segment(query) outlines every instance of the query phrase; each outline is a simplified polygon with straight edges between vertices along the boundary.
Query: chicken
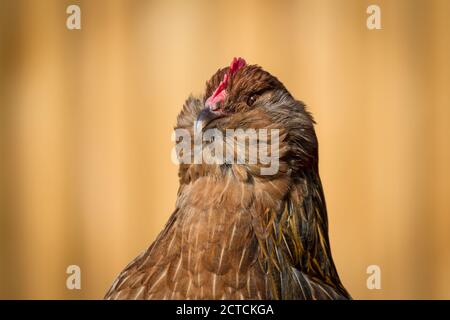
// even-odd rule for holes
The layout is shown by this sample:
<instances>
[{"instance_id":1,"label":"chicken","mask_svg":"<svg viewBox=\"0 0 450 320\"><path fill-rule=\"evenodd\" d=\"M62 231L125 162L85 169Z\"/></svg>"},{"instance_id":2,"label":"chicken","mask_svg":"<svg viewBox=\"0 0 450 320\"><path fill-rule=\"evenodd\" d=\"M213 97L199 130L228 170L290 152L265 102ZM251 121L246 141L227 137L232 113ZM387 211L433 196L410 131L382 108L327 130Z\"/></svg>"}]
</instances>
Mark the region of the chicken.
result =
<instances>
[{"instance_id":1,"label":"chicken","mask_svg":"<svg viewBox=\"0 0 450 320\"><path fill-rule=\"evenodd\" d=\"M326 205L318 170L318 144L314 128L314 121L302 102L295 100L279 80L257 65L247 65L244 60L235 58L229 67L218 70L206 84L206 93L202 98L189 97L177 119L176 129L183 129L194 135L196 131L211 129L224 133L230 129L278 130L278 166L275 173L263 175L261 169L268 166L260 161L255 163L239 163L226 161L214 163L181 163L179 171L179 189L175 209L162 231L148 249L130 263L120 274L106 294L105 299L352 299L339 278L330 250ZM214 141L222 146L230 143L224 138ZM202 142L207 149L214 142ZM271 145L274 140L267 138L267 145Z\"/></svg>"}]
</instances>

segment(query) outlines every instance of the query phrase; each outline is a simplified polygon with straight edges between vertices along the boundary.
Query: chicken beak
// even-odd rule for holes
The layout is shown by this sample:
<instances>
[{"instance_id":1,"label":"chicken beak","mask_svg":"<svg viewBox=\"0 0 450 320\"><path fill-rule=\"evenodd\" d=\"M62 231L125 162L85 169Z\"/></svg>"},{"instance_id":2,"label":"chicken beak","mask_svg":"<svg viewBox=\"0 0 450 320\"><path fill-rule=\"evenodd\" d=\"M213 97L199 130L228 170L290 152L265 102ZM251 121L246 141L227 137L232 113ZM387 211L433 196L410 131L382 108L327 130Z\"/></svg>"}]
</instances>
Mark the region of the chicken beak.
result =
<instances>
[{"instance_id":1,"label":"chicken beak","mask_svg":"<svg viewBox=\"0 0 450 320\"><path fill-rule=\"evenodd\" d=\"M200 132L203 131L208 124L214 120L219 118L222 117L222 114L217 112L212 111L209 107L207 107L200 111L194 124L195 130L196 132Z\"/></svg>"}]
</instances>

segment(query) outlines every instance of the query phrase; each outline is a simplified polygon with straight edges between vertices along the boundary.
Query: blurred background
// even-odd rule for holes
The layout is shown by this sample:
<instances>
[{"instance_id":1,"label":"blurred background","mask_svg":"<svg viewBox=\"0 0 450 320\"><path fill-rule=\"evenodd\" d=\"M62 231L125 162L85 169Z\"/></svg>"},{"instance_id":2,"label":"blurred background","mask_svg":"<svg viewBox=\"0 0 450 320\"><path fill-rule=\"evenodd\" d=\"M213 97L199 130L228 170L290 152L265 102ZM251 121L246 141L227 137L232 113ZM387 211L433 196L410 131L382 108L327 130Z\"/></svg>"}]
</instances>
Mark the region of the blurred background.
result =
<instances>
[{"instance_id":1,"label":"blurred background","mask_svg":"<svg viewBox=\"0 0 450 320\"><path fill-rule=\"evenodd\" d=\"M176 116L190 92L201 94L206 80L220 67L227 66L234 56L242 56L250 63L258 64L279 78L296 98L304 101L315 116L320 144L320 169L328 206L332 251L343 282L356 299L450 299L450 293L450 0L407 0L385 1L348 0L238 1L119 1L113 0L67 1L0 0L0 298L51 299L100 299L124 266L152 242L173 210L177 191L177 168L171 161L171 135ZM81 266L81 290L67 290L66 285L66 267L72 264ZM75 3L81 7L81 30L67 30L66 7ZM368 30L366 9L372 3L381 7L382 30ZM368 290L366 267L375 264L381 267L381 290Z\"/></svg>"}]
</instances>

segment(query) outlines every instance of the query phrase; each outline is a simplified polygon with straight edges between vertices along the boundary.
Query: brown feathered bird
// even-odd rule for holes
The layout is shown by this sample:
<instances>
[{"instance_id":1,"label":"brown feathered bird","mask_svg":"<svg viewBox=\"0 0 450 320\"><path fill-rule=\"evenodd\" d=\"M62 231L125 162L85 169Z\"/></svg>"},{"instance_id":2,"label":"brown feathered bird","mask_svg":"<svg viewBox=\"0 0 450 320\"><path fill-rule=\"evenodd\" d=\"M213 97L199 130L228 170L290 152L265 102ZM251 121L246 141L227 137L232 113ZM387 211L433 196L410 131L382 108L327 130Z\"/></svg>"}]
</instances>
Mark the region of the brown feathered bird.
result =
<instances>
[{"instance_id":1,"label":"brown feathered bird","mask_svg":"<svg viewBox=\"0 0 450 320\"><path fill-rule=\"evenodd\" d=\"M181 163L179 171L180 186L175 210L163 230L149 248L129 264L121 273L106 294L106 299L347 299L351 297L341 283L332 258L329 244L326 206L318 169L318 145L312 117L302 102L295 100L279 80L258 66L246 64L244 60L235 58L230 66L217 71L206 84L206 92L202 98L189 97L178 117L176 128L188 130L192 135L200 123L200 130L211 128L224 132L228 129L279 129L279 167L275 174L261 175L262 163Z\"/></svg>"}]
</instances>

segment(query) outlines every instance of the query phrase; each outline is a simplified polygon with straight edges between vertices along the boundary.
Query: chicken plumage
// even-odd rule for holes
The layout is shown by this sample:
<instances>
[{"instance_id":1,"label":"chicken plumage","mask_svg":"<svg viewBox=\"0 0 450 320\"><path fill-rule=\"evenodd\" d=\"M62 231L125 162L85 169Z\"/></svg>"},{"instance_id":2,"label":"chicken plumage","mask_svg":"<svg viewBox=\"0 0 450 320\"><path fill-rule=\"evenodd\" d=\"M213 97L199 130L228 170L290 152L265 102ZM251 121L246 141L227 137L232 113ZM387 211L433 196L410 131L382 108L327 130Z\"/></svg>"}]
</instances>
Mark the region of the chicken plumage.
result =
<instances>
[{"instance_id":1,"label":"chicken plumage","mask_svg":"<svg viewBox=\"0 0 450 320\"><path fill-rule=\"evenodd\" d=\"M341 283L332 258L328 235L327 211L318 168L318 145L312 117L302 102L295 100L279 80L258 66L246 64L243 59L234 59L231 66L218 70L207 83L205 95L201 98L189 97L177 119L177 126L194 134L197 119L205 120L201 129L212 128L224 132L228 129L279 129L279 170L273 175L261 175L262 163L180 164L179 175L180 184L175 210L163 230L149 248L129 264L120 274L106 294L105 299L347 299L351 298Z\"/></svg>"}]
</instances>

